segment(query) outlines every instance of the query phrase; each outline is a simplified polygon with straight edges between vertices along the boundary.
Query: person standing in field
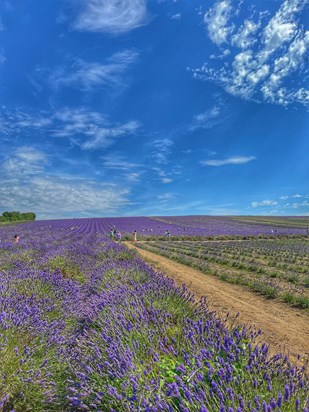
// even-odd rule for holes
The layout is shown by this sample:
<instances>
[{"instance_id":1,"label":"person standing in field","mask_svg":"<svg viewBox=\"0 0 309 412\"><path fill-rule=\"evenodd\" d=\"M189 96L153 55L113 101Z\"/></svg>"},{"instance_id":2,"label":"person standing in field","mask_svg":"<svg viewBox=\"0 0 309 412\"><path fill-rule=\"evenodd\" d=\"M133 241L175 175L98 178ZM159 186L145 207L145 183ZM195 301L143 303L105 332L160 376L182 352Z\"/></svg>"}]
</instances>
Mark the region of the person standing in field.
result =
<instances>
[{"instance_id":1,"label":"person standing in field","mask_svg":"<svg viewBox=\"0 0 309 412\"><path fill-rule=\"evenodd\" d=\"M119 230L117 233L117 238L119 246L121 244L122 236L121 232Z\"/></svg>"},{"instance_id":2,"label":"person standing in field","mask_svg":"<svg viewBox=\"0 0 309 412\"><path fill-rule=\"evenodd\" d=\"M14 243L19 243L20 237L19 235L15 234L14 239Z\"/></svg>"},{"instance_id":3,"label":"person standing in field","mask_svg":"<svg viewBox=\"0 0 309 412\"><path fill-rule=\"evenodd\" d=\"M135 229L132 233L132 240L133 242L137 242L137 232Z\"/></svg>"}]
</instances>

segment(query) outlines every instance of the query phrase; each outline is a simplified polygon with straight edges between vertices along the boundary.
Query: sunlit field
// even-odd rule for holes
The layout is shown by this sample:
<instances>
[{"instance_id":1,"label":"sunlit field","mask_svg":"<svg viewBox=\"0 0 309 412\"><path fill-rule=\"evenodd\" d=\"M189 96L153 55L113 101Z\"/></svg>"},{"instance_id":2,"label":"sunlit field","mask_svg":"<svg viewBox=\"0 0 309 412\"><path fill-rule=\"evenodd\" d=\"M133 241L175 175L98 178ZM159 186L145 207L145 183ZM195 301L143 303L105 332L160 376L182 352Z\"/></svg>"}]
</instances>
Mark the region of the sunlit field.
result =
<instances>
[{"instance_id":1,"label":"sunlit field","mask_svg":"<svg viewBox=\"0 0 309 412\"><path fill-rule=\"evenodd\" d=\"M132 230L137 230L139 238L145 235L164 237L165 230L170 230L172 235L169 240L147 243L147 247L201 265L215 275L233 282L244 274L244 285L254 282L261 287L270 280L283 301L289 293L294 305L300 295L307 296L308 278L308 246L304 228L273 226L278 232L270 233L268 226L235 222L224 217L218 233L214 233L214 225L197 234L198 227L184 220L180 221L144 218L109 219L84 219L36 222L0 228L0 374L0 410L21 412L28 411L166 411L232 412L251 411L308 411L309 405L308 393L309 384L303 368L291 365L289 359L281 354L269 357L267 344L255 345L255 338L261 333L248 327L229 326L208 309L205 298L196 303L189 291L175 286L171 280L153 270L123 245L119 245L108 235L113 225L130 239ZM239 241L174 241L181 230L192 236L228 235L249 236L256 234L276 238ZM19 243L14 243L13 238L17 232L20 237ZM247 232L241 233L244 224Z\"/></svg>"}]
</instances>

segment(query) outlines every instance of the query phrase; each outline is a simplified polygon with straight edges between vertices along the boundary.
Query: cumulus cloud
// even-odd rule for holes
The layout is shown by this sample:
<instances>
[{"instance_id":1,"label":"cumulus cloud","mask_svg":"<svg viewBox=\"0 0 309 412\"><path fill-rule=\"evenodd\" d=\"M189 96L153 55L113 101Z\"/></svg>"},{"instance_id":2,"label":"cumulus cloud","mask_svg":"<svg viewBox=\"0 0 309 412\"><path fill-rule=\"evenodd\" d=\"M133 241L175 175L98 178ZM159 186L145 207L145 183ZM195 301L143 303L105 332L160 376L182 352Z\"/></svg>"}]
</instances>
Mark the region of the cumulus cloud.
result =
<instances>
[{"instance_id":1,"label":"cumulus cloud","mask_svg":"<svg viewBox=\"0 0 309 412\"><path fill-rule=\"evenodd\" d=\"M297 214L304 215L308 215L309 211L309 194L295 194L293 195L284 195L280 196L276 199L268 199L260 201L255 201L251 202L251 207L255 208L268 208L274 206L276 207L276 213L287 213L294 214L297 209Z\"/></svg>"},{"instance_id":2,"label":"cumulus cloud","mask_svg":"<svg viewBox=\"0 0 309 412\"><path fill-rule=\"evenodd\" d=\"M253 208L256 208L260 206L274 206L278 205L278 202L276 201L268 200L264 200L260 202L254 201L252 202L251 205Z\"/></svg>"},{"instance_id":3,"label":"cumulus cloud","mask_svg":"<svg viewBox=\"0 0 309 412\"><path fill-rule=\"evenodd\" d=\"M117 35L128 32L146 24L148 20L147 8L145 0L81 0L81 10L79 15L73 23L73 28L78 31L103 32Z\"/></svg>"},{"instance_id":4,"label":"cumulus cloud","mask_svg":"<svg viewBox=\"0 0 309 412\"><path fill-rule=\"evenodd\" d=\"M245 49L251 46L257 41L254 36L260 25L260 24L254 22L250 20L245 20L243 24L239 29L237 33L232 36L231 41L233 45L241 49Z\"/></svg>"},{"instance_id":5,"label":"cumulus cloud","mask_svg":"<svg viewBox=\"0 0 309 412\"><path fill-rule=\"evenodd\" d=\"M237 165L245 164L256 159L254 156L233 156L235 157L231 157L224 159L213 159L201 161L200 163L205 166L214 166L216 167L230 164Z\"/></svg>"},{"instance_id":6,"label":"cumulus cloud","mask_svg":"<svg viewBox=\"0 0 309 412\"><path fill-rule=\"evenodd\" d=\"M193 71L196 78L215 81L223 87L228 93L246 99L261 100L282 105L286 105L296 102L307 105L309 101L309 92L303 85L306 69L305 61L309 45L309 33L299 23L299 18L305 6L309 4L309 0L284 0L280 7L272 17L264 14L259 15L258 22L251 19L247 20L237 29L231 17L234 11L234 18L237 13L232 7L231 1L224 0L216 3L214 7L205 14L204 20L210 38L215 45L220 46L224 43L231 47L226 55L220 54L220 58L224 63L220 66L213 67L206 62L203 66ZM289 82L290 75L296 72L300 74L295 83ZM210 59L218 61L213 54ZM266 18L270 19L265 23Z\"/></svg>"},{"instance_id":7,"label":"cumulus cloud","mask_svg":"<svg viewBox=\"0 0 309 412\"><path fill-rule=\"evenodd\" d=\"M0 202L1 206L8 209L27 210L34 210L40 214L47 214L51 211L55 213L90 211L88 212L114 213L122 206L129 203L128 199L129 189L116 185L105 183L105 184L97 182L93 179L80 179L75 176L61 176L50 173L46 173L44 166L47 158L46 154L32 147L21 147L8 157L0 167L0 175L2 183L0 187Z\"/></svg>"},{"instance_id":8,"label":"cumulus cloud","mask_svg":"<svg viewBox=\"0 0 309 412\"><path fill-rule=\"evenodd\" d=\"M104 64L96 62L88 62L81 59L76 60L68 67L61 67L57 69L50 75L49 80L50 85L55 88L68 87L72 87L86 91L90 91L99 87L105 87L118 86L122 84L122 76L135 61L137 60L138 54L135 50L128 49L114 54L106 60Z\"/></svg>"},{"instance_id":9,"label":"cumulus cloud","mask_svg":"<svg viewBox=\"0 0 309 412\"><path fill-rule=\"evenodd\" d=\"M204 17L204 21L206 25L209 37L215 44L220 45L227 42L227 38L234 28L227 25L232 9L231 2L228 0L221 0L216 3L214 7L207 12Z\"/></svg>"}]
</instances>

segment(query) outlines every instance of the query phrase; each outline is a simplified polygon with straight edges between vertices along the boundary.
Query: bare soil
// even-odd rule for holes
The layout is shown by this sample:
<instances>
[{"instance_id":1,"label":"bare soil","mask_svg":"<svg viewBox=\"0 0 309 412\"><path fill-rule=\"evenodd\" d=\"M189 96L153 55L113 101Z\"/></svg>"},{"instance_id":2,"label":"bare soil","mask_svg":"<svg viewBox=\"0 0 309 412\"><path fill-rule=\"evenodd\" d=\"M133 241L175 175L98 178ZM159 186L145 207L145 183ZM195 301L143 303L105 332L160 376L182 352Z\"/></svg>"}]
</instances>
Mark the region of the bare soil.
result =
<instances>
[{"instance_id":1,"label":"bare soil","mask_svg":"<svg viewBox=\"0 0 309 412\"><path fill-rule=\"evenodd\" d=\"M210 275L205 274L200 271L176 262L151 252L136 248L134 244L130 242L123 242L130 249L135 249L143 260L144 260L157 271L163 272L166 275L174 280L177 286L185 284L190 291L192 291L197 299L205 295L210 309L215 311L220 318L225 318L228 312L231 318L238 314L237 323L243 325L252 326L257 330L261 329L263 333L261 340L269 345L271 354L282 352L289 355L292 360L296 360L298 354L301 355L301 363L305 362L308 367L309 353L309 314L299 309L293 308L277 301L269 300L250 291L241 286L226 283Z\"/></svg>"}]
</instances>

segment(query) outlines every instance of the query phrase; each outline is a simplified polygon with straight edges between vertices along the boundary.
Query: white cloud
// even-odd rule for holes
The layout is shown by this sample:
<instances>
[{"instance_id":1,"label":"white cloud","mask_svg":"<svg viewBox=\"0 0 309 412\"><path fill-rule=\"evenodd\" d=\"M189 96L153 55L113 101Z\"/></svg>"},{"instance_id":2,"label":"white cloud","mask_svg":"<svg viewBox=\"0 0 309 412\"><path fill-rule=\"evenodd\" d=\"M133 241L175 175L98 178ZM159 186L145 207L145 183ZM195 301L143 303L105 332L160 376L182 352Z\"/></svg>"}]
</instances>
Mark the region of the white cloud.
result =
<instances>
[{"instance_id":1,"label":"white cloud","mask_svg":"<svg viewBox=\"0 0 309 412\"><path fill-rule=\"evenodd\" d=\"M227 38L232 31L234 27L228 27L227 25L232 9L231 2L228 0L221 0L216 3L214 7L207 12L204 17L204 21L207 27L209 37L215 44L220 45L227 42Z\"/></svg>"},{"instance_id":2,"label":"white cloud","mask_svg":"<svg viewBox=\"0 0 309 412\"><path fill-rule=\"evenodd\" d=\"M295 194L293 195L284 195L280 196L275 200L268 199L260 201L254 201L250 203L253 208L261 208L265 207L268 208L273 206L277 209L267 212L273 214L277 213L282 214L294 214L295 210L299 209L299 215L308 215L309 211L308 206L309 208L309 195L305 194Z\"/></svg>"},{"instance_id":3,"label":"white cloud","mask_svg":"<svg viewBox=\"0 0 309 412\"><path fill-rule=\"evenodd\" d=\"M214 166L216 167L231 164L236 165L245 164L256 159L254 156L246 156L248 157L242 156L233 156L235 157L231 157L224 159L212 159L199 162L203 165L208 166Z\"/></svg>"},{"instance_id":4,"label":"white cloud","mask_svg":"<svg viewBox=\"0 0 309 412\"><path fill-rule=\"evenodd\" d=\"M115 139L122 136L126 135L130 135L134 134L138 130L140 126L139 122L135 121L131 121L126 123L119 126L111 127L105 128L107 127L95 127L91 131L84 133L92 138L81 144L81 147L85 149L89 149L106 148L112 145Z\"/></svg>"},{"instance_id":5,"label":"white cloud","mask_svg":"<svg viewBox=\"0 0 309 412\"><path fill-rule=\"evenodd\" d=\"M140 181L141 177L145 171L140 169L145 167L143 164L128 162L125 157L118 154L109 154L111 155L102 156L103 165L104 169L111 170L119 171L123 172L122 177L128 181L134 183Z\"/></svg>"},{"instance_id":6,"label":"white cloud","mask_svg":"<svg viewBox=\"0 0 309 412\"><path fill-rule=\"evenodd\" d=\"M47 156L42 152L32 147L26 146L22 146L15 151L14 156L9 157L3 162L2 167L5 173L15 178L26 175L35 175L41 173L47 161Z\"/></svg>"},{"instance_id":7,"label":"white cloud","mask_svg":"<svg viewBox=\"0 0 309 412\"><path fill-rule=\"evenodd\" d=\"M49 81L52 87L60 88L64 86L72 87L83 90L88 91L99 88L97 86L107 87L122 85L122 76L127 69L135 62L138 56L137 52L133 50L124 50L114 54L106 60L105 64L94 62L87 62L81 59L77 60L69 67L62 67L57 69L50 77Z\"/></svg>"},{"instance_id":8,"label":"white cloud","mask_svg":"<svg viewBox=\"0 0 309 412\"><path fill-rule=\"evenodd\" d=\"M206 111L195 116L194 115L194 119L197 123L204 124L208 122L208 121L213 119L219 116L220 112L220 108L218 106L214 106L213 108Z\"/></svg>"},{"instance_id":9,"label":"white cloud","mask_svg":"<svg viewBox=\"0 0 309 412\"><path fill-rule=\"evenodd\" d=\"M106 183L102 184L92 179L80 179L75 176L61 176L54 174L46 173L44 167L46 163L47 156L43 152L31 147L21 147L14 152L1 166L0 171L1 178L0 195L0 203L3 208L14 209L23 211L28 210L32 210L40 214L58 213L88 211L92 212L113 213L128 203L129 188Z\"/></svg>"},{"instance_id":10,"label":"white cloud","mask_svg":"<svg viewBox=\"0 0 309 412\"><path fill-rule=\"evenodd\" d=\"M151 157L158 165L166 164L169 162L168 157L170 156L171 152L171 148L174 144L172 140L171 140L167 138L163 139L158 139L152 142L152 146L154 147L154 150L152 154L151 153Z\"/></svg>"},{"instance_id":11,"label":"white cloud","mask_svg":"<svg viewBox=\"0 0 309 412\"><path fill-rule=\"evenodd\" d=\"M123 174L123 178L130 182L134 183L142 181L141 180L141 176L142 176L144 172L142 171L138 172L132 172Z\"/></svg>"},{"instance_id":12,"label":"white cloud","mask_svg":"<svg viewBox=\"0 0 309 412\"><path fill-rule=\"evenodd\" d=\"M294 94L294 98L287 92L282 90L281 86L285 78L302 66L309 46L309 30L304 34L296 36L289 46L285 54L275 60L272 73L261 89L266 99L275 102L279 99L282 104L288 104L290 100L295 100L301 91L299 90ZM305 102L308 98L309 91L307 91L307 98L303 95L298 96Z\"/></svg>"},{"instance_id":13,"label":"white cloud","mask_svg":"<svg viewBox=\"0 0 309 412\"><path fill-rule=\"evenodd\" d=\"M212 67L206 62L201 68L193 70L194 77L214 81L221 85L229 93L247 99L259 100L263 99L268 102L283 105L287 105L295 102L307 105L309 101L309 90L303 87L306 68L305 61L309 46L309 33L298 23L298 17L309 2L309 0L284 0L275 14L271 16L265 26L265 15L260 15L258 21L246 20L235 34L235 25L231 22L233 9L230 2L225 0L217 3L206 15L204 21L207 27L209 36L213 43L219 46L224 43L236 47L239 51L233 50L234 55L218 57L224 61L221 67ZM288 76L297 71L299 75L297 82L288 83ZM209 58L218 59L213 53ZM222 26L222 30L218 29Z\"/></svg>"},{"instance_id":14,"label":"white cloud","mask_svg":"<svg viewBox=\"0 0 309 412\"><path fill-rule=\"evenodd\" d=\"M49 136L68 138L74 145L78 145L83 149L89 149L106 148L112 145L117 138L127 135L131 135L137 132L141 125L137 120L131 120L125 123L110 122L104 114L91 111L86 108L72 109L65 108L53 113L44 113L44 117L40 114L31 115L20 111L14 112L3 111L0 114L0 129L3 135L8 136L16 135L25 129L37 129L42 133L48 132Z\"/></svg>"},{"instance_id":15,"label":"white cloud","mask_svg":"<svg viewBox=\"0 0 309 412\"><path fill-rule=\"evenodd\" d=\"M156 196L158 197L156 198L162 202L167 202L175 199L176 198L176 194L175 193L169 192L170 193L166 193Z\"/></svg>"},{"instance_id":16,"label":"white cloud","mask_svg":"<svg viewBox=\"0 0 309 412\"><path fill-rule=\"evenodd\" d=\"M170 16L170 18L174 20L181 20L182 16L182 15L181 13L177 13Z\"/></svg>"},{"instance_id":17,"label":"white cloud","mask_svg":"<svg viewBox=\"0 0 309 412\"><path fill-rule=\"evenodd\" d=\"M241 49L245 49L253 45L257 40L253 36L258 29L259 28L259 24L249 20L245 20L243 25L240 28L237 33L233 35L231 39L232 45L233 45Z\"/></svg>"},{"instance_id":18,"label":"white cloud","mask_svg":"<svg viewBox=\"0 0 309 412\"><path fill-rule=\"evenodd\" d=\"M103 160L103 164L104 168L115 170L119 170L128 171L139 167L143 167L144 165L136 163L129 162L122 156L115 154L109 154L111 155L103 156L101 159Z\"/></svg>"},{"instance_id":19,"label":"white cloud","mask_svg":"<svg viewBox=\"0 0 309 412\"><path fill-rule=\"evenodd\" d=\"M254 201L252 202L251 205L254 209L255 208L262 206L262 207L265 206L269 207L270 206L277 206L278 204L278 202L276 201L268 200L264 200L260 202Z\"/></svg>"},{"instance_id":20,"label":"white cloud","mask_svg":"<svg viewBox=\"0 0 309 412\"><path fill-rule=\"evenodd\" d=\"M226 109L225 105L222 101L218 100L218 102L211 108L205 111L194 116L193 122L189 127L190 132L200 128L209 129L226 121L229 116Z\"/></svg>"},{"instance_id":21,"label":"white cloud","mask_svg":"<svg viewBox=\"0 0 309 412\"><path fill-rule=\"evenodd\" d=\"M6 30L6 28L0 15L0 32Z\"/></svg>"},{"instance_id":22,"label":"white cloud","mask_svg":"<svg viewBox=\"0 0 309 412\"><path fill-rule=\"evenodd\" d=\"M126 123L118 125L112 124L100 113L89 111L86 109L77 109L73 110L69 109L65 109L55 114L55 121L59 121L51 133L54 137L67 137L75 144L84 149L91 149L106 148L112 145L117 138L123 136L132 134L136 132L140 126L139 122L135 121L130 121ZM85 140L81 140L83 136Z\"/></svg>"},{"instance_id":23,"label":"white cloud","mask_svg":"<svg viewBox=\"0 0 309 412\"><path fill-rule=\"evenodd\" d=\"M168 184L173 182L173 179L171 178L162 178L161 182L165 184Z\"/></svg>"},{"instance_id":24,"label":"white cloud","mask_svg":"<svg viewBox=\"0 0 309 412\"><path fill-rule=\"evenodd\" d=\"M103 32L114 34L114 35L128 32L138 27L145 25L148 22L146 4L145 0L82 0L82 9L78 17L73 24L73 28L80 31Z\"/></svg>"},{"instance_id":25,"label":"white cloud","mask_svg":"<svg viewBox=\"0 0 309 412\"><path fill-rule=\"evenodd\" d=\"M7 60L3 50L2 48L0 51L0 65L4 64L6 61Z\"/></svg>"}]
</instances>

